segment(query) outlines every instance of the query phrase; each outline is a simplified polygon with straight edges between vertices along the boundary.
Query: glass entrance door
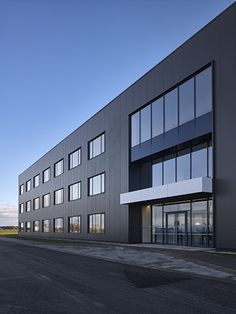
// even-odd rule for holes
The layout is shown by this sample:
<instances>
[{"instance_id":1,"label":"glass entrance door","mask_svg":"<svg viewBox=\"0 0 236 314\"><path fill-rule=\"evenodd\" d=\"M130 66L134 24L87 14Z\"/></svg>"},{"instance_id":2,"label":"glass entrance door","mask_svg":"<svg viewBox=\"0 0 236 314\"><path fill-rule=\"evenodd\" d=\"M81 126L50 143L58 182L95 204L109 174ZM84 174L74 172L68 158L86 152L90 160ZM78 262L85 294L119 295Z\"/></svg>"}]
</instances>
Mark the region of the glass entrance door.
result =
<instances>
[{"instance_id":1,"label":"glass entrance door","mask_svg":"<svg viewBox=\"0 0 236 314\"><path fill-rule=\"evenodd\" d=\"M176 212L174 213L166 213L166 227L167 225L166 232L166 240L167 244L178 245L187 245L187 217L186 212Z\"/></svg>"}]
</instances>

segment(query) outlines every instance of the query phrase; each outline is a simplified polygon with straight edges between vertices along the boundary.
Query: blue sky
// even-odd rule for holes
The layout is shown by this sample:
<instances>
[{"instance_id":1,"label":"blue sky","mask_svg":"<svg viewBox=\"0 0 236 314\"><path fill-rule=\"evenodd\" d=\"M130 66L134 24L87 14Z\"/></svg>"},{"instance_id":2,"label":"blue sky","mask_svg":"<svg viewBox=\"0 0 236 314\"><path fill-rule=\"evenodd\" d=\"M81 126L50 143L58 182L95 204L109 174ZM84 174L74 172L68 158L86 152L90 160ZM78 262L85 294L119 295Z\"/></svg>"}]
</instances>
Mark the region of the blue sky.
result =
<instances>
[{"instance_id":1,"label":"blue sky","mask_svg":"<svg viewBox=\"0 0 236 314\"><path fill-rule=\"evenodd\" d=\"M155 65L232 3L232 0L91 0L0 0L0 91L0 143L1 147L0 162L0 225L16 223L18 189L17 176L26 168L110 101L151 68Z\"/></svg>"}]
</instances>

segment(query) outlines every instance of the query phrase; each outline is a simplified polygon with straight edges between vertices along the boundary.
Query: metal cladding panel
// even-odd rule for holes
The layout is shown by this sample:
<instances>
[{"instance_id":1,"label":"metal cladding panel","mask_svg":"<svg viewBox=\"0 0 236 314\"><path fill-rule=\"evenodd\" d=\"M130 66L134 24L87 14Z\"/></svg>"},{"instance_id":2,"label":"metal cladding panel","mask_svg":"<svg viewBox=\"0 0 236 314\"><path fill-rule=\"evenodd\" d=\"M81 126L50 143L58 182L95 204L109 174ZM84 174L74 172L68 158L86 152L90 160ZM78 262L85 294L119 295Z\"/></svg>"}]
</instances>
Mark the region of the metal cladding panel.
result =
<instances>
[{"instance_id":1,"label":"metal cladding panel","mask_svg":"<svg viewBox=\"0 0 236 314\"><path fill-rule=\"evenodd\" d=\"M215 247L221 249L236 249L236 230L235 226L236 214L234 203L236 187L236 146L233 141L236 131L235 126L236 108L235 104L236 90L236 3L220 15L171 54L75 131L19 176L19 184L25 182L43 170L63 157L67 168L68 162L68 154L80 146L82 147L82 165L72 171L67 169L60 177L51 179L48 183L43 184L29 192L24 193L19 199L20 202L51 192L63 186L67 192L68 185L78 180L82 180L82 199L74 202L68 202L66 198L64 204L19 215L19 222L23 221L58 217L63 216L66 220L69 215L76 214L82 214L82 232L78 237L92 239L127 242L130 229L135 215L135 207L129 216L128 205L119 205L119 195L129 191L129 115L140 108L174 87L180 82L210 63L214 65L214 93L213 126L214 175L213 186L213 194L215 229ZM87 183L87 178L93 174L106 171L106 193L88 198ZM95 212L106 212L106 234L87 234L87 214ZM106 135L106 152L92 160L88 160L88 141L105 131ZM63 236L74 236L66 233Z\"/></svg>"}]
</instances>

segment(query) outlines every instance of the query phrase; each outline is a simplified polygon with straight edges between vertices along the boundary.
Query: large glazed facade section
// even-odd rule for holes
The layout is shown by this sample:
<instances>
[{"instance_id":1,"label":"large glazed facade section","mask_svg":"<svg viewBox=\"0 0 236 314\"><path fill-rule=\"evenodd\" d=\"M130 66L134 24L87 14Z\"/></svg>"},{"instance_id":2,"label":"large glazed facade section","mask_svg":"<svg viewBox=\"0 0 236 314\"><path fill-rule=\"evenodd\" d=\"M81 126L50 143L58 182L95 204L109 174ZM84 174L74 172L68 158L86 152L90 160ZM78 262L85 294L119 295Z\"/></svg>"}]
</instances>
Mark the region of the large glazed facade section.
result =
<instances>
[{"instance_id":1,"label":"large glazed facade section","mask_svg":"<svg viewBox=\"0 0 236 314\"><path fill-rule=\"evenodd\" d=\"M19 226L22 234L46 236L73 237L84 239L125 242L141 242L212 247L223 249L236 249L236 212L234 207L236 186L236 165L235 161L236 149L232 142L236 129L235 124L236 108L235 104L236 94L235 82L236 78L236 4L234 4L151 70L26 170L19 177Z\"/></svg>"}]
</instances>

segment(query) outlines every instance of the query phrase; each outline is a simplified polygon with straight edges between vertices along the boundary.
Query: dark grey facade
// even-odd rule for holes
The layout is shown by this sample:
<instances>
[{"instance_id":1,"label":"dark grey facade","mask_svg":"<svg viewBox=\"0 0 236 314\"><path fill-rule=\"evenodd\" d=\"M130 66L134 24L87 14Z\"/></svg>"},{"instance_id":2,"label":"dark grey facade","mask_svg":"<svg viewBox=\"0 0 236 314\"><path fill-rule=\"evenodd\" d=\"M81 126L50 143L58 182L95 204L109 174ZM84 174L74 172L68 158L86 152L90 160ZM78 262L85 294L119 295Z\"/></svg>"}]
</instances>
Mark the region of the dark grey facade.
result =
<instances>
[{"instance_id":1,"label":"dark grey facade","mask_svg":"<svg viewBox=\"0 0 236 314\"><path fill-rule=\"evenodd\" d=\"M142 242L213 247L220 249L236 249L236 210L234 204L236 185L236 145L234 144L236 108L236 3L225 11L136 82L26 170L19 177L19 224L22 234L68 237L83 239L137 243ZM43 183L43 172L50 167L51 174L50 180ZM80 163L77 167L78 153L69 155L80 148ZM50 206L47 205L48 197L42 197L50 192ZM31 179L31 187L26 183ZM55 164L63 159L63 163ZM24 189L22 194L20 186Z\"/></svg>"}]
</instances>

